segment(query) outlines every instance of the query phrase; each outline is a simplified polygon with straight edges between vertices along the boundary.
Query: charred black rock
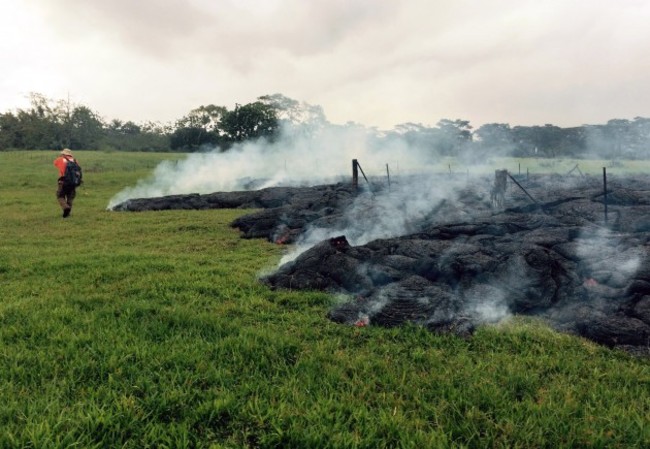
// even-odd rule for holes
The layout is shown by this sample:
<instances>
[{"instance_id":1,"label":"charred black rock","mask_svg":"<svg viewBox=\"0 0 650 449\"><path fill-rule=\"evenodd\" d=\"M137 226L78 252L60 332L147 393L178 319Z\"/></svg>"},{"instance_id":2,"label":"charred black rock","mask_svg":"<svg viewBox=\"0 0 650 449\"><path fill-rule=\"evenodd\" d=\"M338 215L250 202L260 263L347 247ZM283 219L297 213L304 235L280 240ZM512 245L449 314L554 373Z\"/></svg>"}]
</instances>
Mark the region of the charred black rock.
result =
<instances>
[{"instance_id":1,"label":"charred black rock","mask_svg":"<svg viewBox=\"0 0 650 449\"><path fill-rule=\"evenodd\" d=\"M337 221L341 214L353 200L357 192L349 184L337 184L312 187L271 187L256 191L222 192L202 195L198 194L174 195L155 198L132 199L113 207L114 211L130 211L139 212L143 211L203 209L237 208L244 209L260 209L262 210L240 217L231 224L241 230L243 238L266 238L277 243L293 243L307 225L316 222L320 226L330 226Z\"/></svg>"},{"instance_id":2,"label":"charred black rock","mask_svg":"<svg viewBox=\"0 0 650 449\"><path fill-rule=\"evenodd\" d=\"M650 211L648 204L650 192L646 183L638 191L618 186L617 194L608 194L609 220L605 221L603 199L595 186L580 186L567 190L545 188L542 183L538 188L529 189L544 201L517 205L489 215L477 213L475 218L461 223L447 223L440 217L415 234L373 241L361 246L346 246L344 251L335 251L329 241L316 245L263 281L274 288L318 289L346 293L353 299L334 308L328 318L340 323L394 326L407 322L417 323L430 329L467 335L477 326L513 314L540 316L559 330L576 334L599 343L644 353L650 345Z\"/></svg>"},{"instance_id":3,"label":"charred black rock","mask_svg":"<svg viewBox=\"0 0 650 449\"><path fill-rule=\"evenodd\" d=\"M383 205L400 187L396 179L390 191L377 189L360 193L347 184L290 188L273 188L252 192L230 192L205 195L179 195L161 198L132 200L117 206L115 210L205 209L210 208L256 208L261 210L241 217L233 223L245 238L265 238L280 243L294 243L311 227L329 230L334 237L325 239L262 280L272 288L315 289L346 294L352 299L333 308L328 315L333 321L353 325L396 326L410 321L436 332L452 332L466 337L479 325L497 321L510 314L533 315L545 319L559 330L573 333L605 345L621 347L636 353L650 352L650 182L642 177L611 181L606 195L599 177L544 176L530 179L519 177L517 185L509 184L497 211L490 199L490 180L482 179L449 188L441 178L439 188L450 192L447 198L432 200L428 211L404 224L404 232L354 246L350 228L374 225ZM353 205L357 213L351 218L349 212Z\"/></svg>"}]
</instances>

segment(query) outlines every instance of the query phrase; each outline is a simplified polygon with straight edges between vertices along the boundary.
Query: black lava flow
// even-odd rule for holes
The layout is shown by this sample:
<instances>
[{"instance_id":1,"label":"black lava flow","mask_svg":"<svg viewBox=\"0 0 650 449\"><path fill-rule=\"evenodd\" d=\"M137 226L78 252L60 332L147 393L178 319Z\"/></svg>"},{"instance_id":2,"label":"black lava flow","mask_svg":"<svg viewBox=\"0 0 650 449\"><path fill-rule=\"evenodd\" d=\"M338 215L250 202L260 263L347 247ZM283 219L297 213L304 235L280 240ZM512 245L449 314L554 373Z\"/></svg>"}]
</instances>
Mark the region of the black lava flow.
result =
<instances>
[{"instance_id":1,"label":"black lava flow","mask_svg":"<svg viewBox=\"0 0 650 449\"><path fill-rule=\"evenodd\" d=\"M356 325L396 326L410 321L434 331L470 336L476 327L512 315L537 316L558 330L578 335L611 347L618 347L637 354L650 355L650 182L640 175L608 180L606 195L600 177L549 175L519 178L508 185L503 204L496 209L490 197L490 178L468 178L461 183L449 176L439 175L439 189L449 191L449 200L436 200L409 233L353 246L343 234L324 239L261 281L273 288L344 293L349 300L330 309L328 317L335 322ZM367 225L362 218L351 224L346 211L362 203L369 211L399 194L406 199L414 183L394 178L389 189L379 182L356 189L346 183L306 187L278 187L253 191L182 195L127 200L113 209L119 211L146 211L175 209L246 208L260 209L231 223L241 231L243 238L265 238L281 244L296 243L307 229L335 230Z\"/></svg>"}]
</instances>

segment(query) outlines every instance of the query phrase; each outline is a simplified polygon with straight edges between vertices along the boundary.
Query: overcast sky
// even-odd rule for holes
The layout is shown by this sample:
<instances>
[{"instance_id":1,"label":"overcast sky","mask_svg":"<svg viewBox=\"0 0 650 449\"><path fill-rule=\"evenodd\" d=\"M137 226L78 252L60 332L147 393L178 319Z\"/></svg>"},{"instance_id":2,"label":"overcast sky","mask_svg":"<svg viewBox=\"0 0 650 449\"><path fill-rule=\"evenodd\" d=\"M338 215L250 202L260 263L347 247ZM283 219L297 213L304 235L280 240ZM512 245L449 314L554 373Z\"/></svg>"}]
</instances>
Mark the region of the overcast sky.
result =
<instances>
[{"instance_id":1,"label":"overcast sky","mask_svg":"<svg viewBox=\"0 0 650 449\"><path fill-rule=\"evenodd\" d=\"M405 121L433 125L443 118L469 120L475 128L487 123L572 126L603 123L612 118L650 117L650 0L179 0L0 0L0 112L28 107L27 94L35 91L55 100L68 98L92 108L106 119L172 122L202 104L216 104L232 109L236 103L247 104L262 95L277 93L321 107L333 123L356 122L386 130Z\"/></svg>"}]
</instances>

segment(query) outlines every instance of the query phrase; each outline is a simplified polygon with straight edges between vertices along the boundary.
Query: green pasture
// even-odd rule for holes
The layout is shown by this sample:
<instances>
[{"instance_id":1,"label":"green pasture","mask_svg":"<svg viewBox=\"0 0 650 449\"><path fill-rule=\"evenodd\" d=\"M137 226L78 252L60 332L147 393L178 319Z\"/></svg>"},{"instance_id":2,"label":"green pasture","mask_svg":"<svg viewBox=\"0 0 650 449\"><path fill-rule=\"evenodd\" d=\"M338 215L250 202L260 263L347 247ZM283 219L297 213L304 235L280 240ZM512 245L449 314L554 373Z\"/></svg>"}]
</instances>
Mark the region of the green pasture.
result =
<instances>
[{"instance_id":1,"label":"green pasture","mask_svg":"<svg viewBox=\"0 0 650 449\"><path fill-rule=\"evenodd\" d=\"M571 172L577 165L577 169L585 175L602 175L603 168L606 168L608 175L617 176L617 175L650 174L650 161L646 160L593 160L561 158L554 159L536 158L495 158L481 168L491 168L491 166L508 169L513 174L524 174L528 171L532 174L550 173L561 174L565 174ZM574 175L579 175L578 170L573 170Z\"/></svg>"},{"instance_id":2,"label":"green pasture","mask_svg":"<svg viewBox=\"0 0 650 449\"><path fill-rule=\"evenodd\" d=\"M160 160L184 158L180 154L76 152L85 172L85 183L79 190L71 218L62 219L55 197L56 171L52 164L54 152L0 152L0 448L571 448L650 448L650 362L552 331L537 321L516 319L502 325L482 328L470 339L434 334L413 325L390 329L348 327L332 323L324 316L336 298L317 292L272 291L257 282L258 276L274 267L286 249L262 240L244 240L228 224L246 210L228 210L131 213L105 211L109 199L122 189L149 175ZM498 160L484 170L515 169L524 160ZM581 171L599 173L604 161L579 161ZM647 163L611 169L647 172ZM558 173L573 168L575 161L555 162Z\"/></svg>"},{"instance_id":3,"label":"green pasture","mask_svg":"<svg viewBox=\"0 0 650 449\"><path fill-rule=\"evenodd\" d=\"M606 168L607 173L613 175L650 174L650 160L597 160L566 158L551 159L547 158L517 158L495 157L468 159L458 159L450 157L443 157L435 163L424 166L420 165L409 165L403 161L400 166L394 162L388 165L391 173L401 172L406 173L419 172L426 170L437 173L448 173L476 175L493 175L496 169L507 169L512 175L541 174L558 174L563 175L571 172L574 176L587 175L602 176L603 168ZM377 166L377 173L381 172Z\"/></svg>"}]
</instances>

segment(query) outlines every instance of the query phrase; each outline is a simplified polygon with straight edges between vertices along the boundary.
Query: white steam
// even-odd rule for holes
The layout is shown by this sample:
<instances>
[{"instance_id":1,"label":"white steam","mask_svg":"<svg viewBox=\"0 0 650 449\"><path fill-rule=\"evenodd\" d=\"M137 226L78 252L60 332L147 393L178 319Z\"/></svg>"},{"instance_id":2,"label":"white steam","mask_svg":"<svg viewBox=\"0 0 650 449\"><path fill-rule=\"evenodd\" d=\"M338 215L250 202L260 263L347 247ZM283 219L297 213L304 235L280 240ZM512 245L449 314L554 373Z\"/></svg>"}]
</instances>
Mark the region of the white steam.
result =
<instances>
[{"instance_id":1,"label":"white steam","mask_svg":"<svg viewBox=\"0 0 650 449\"><path fill-rule=\"evenodd\" d=\"M606 228L599 228L595 230L584 230L578 244L577 253L590 279L600 283L605 282L610 285L620 287L624 286L636 273L639 269L645 256L643 247L635 246L621 250L621 237Z\"/></svg>"},{"instance_id":2,"label":"white steam","mask_svg":"<svg viewBox=\"0 0 650 449\"><path fill-rule=\"evenodd\" d=\"M272 142L264 140L249 141L236 145L222 153L218 147L208 153L191 153L186 159L176 162L165 161L158 165L150 178L138 181L137 186L127 187L112 198L108 205L108 210L128 199L157 197L169 195L196 193L202 194L226 191L248 190L281 185L316 185L346 176L351 176L351 160L357 158L365 170L364 162L371 166L373 161L380 161L385 173L385 164L393 162L393 166L400 164L404 167L418 165L418 152L397 143L378 148L367 129L357 126L302 126L298 127L284 126L278 139Z\"/></svg>"},{"instance_id":3,"label":"white steam","mask_svg":"<svg viewBox=\"0 0 650 449\"><path fill-rule=\"evenodd\" d=\"M497 287L489 285L477 285L464 293L464 300L465 306L464 313L475 318L477 322L484 323L496 323L513 316L508 305L507 296L505 292Z\"/></svg>"},{"instance_id":4,"label":"white steam","mask_svg":"<svg viewBox=\"0 0 650 449\"><path fill-rule=\"evenodd\" d=\"M292 251L281 258L280 265L291 261L317 243L328 238L344 235L352 246L362 245L376 239L392 238L417 232L430 214L444 201L452 203L456 201L459 189L465 185L466 181L451 181L443 175L432 175L400 179L399 183L393 183L390 189L385 188L376 193L369 192L356 198L352 205L344 213L338 227L330 228L308 227L298 240Z\"/></svg>"}]
</instances>

